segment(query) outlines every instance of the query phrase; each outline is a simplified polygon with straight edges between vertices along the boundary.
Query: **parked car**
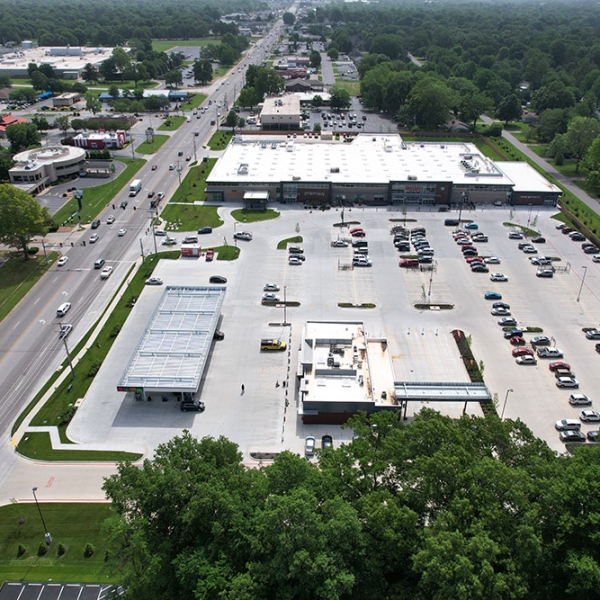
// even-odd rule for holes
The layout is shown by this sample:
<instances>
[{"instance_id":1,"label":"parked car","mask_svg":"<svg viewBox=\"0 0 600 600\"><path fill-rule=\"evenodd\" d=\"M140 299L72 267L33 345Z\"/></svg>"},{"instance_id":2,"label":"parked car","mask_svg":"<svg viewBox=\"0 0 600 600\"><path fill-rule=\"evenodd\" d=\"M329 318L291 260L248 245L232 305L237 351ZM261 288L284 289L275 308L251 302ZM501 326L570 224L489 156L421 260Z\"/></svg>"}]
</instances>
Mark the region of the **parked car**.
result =
<instances>
[{"instance_id":1,"label":"parked car","mask_svg":"<svg viewBox=\"0 0 600 600\"><path fill-rule=\"evenodd\" d=\"M511 239L523 239L523 235L521 232L515 231L511 231L508 236L510 240Z\"/></svg>"},{"instance_id":2,"label":"parked car","mask_svg":"<svg viewBox=\"0 0 600 600\"><path fill-rule=\"evenodd\" d=\"M597 442L600 436L600 431L596 430L592 431L588 431L586 436L589 441L592 442Z\"/></svg>"},{"instance_id":3,"label":"parked car","mask_svg":"<svg viewBox=\"0 0 600 600\"><path fill-rule=\"evenodd\" d=\"M234 239L244 240L247 241L251 241L252 239L252 232L243 231L241 232L237 232L233 234Z\"/></svg>"},{"instance_id":4,"label":"parked car","mask_svg":"<svg viewBox=\"0 0 600 600\"><path fill-rule=\"evenodd\" d=\"M419 266L419 263L417 259L401 259L399 262L399 266L403 268L414 268Z\"/></svg>"},{"instance_id":5,"label":"parked car","mask_svg":"<svg viewBox=\"0 0 600 600\"><path fill-rule=\"evenodd\" d=\"M531 345L534 346L550 346L551 342L551 340L546 336L534 336L530 341Z\"/></svg>"},{"instance_id":6,"label":"parked car","mask_svg":"<svg viewBox=\"0 0 600 600\"><path fill-rule=\"evenodd\" d=\"M511 337L509 337L509 341L511 345L516 346L521 346L526 344L525 339L521 336L515 335Z\"/></svg>"},{"instance_id":7,"label":"parked car","mask_svg":"<svg viewBox=\"0 0 600 600\"><path fill-rule=\"evenodd\" d=\"M163 284L163 280L160 278L156 277L152 277L148 279L145 282L146 285L161 285Z\"/></svg>"},{"instance_id":8,"label":"parked car","mask_svg":"<svg viewBox=\"0 0 600 600\"><path fill-rule=\"evenodd\" d=\"M161 237L163 236L167 236L167 232L163 230L155 230L154 235L157 236Z\"/></svg>"},{"instance_id":9,"label":"parked car","mask_svg":"<svg viewBox=\"0 0 600 600\"><path fill-rule=\"evenodd\" d=\"M275 292L280 290L280 289L279 285L270 283L264 284L263 291L268 292Z\"/></svg>"},{"instance_id":10,"label":"parked car","mask_svg":"<svg viewBox=\"0 0 600 600\"><path fill-rule=\"evenodd\" d=\"M333 439L331 435L323 435L321 439L321 446L322 450L333 447Z\"/></svg>"},{"instance_id":11,"label":"parked car","mask_svg":"<svg viewBox=\"0 0 600 600\"><path fill-rule=\"evenodd\" d=\"M512 350L512 356L516 358L517 357L524 356L526 355L533 356L533 352L530 348L519 347Z\"/></svg>"},{"instance_id":12,"label":"parked car","mask_svg":"<svg viewBox=\"0 0 600 600\"><path fill-rule=\"evenodd\" d=\"M465 224L464 227L466 229L478 229L479 227L477 223L473 221L470 222Z\"/></svg>"},{"instance_id":13,"label":"parked car","mask_svg":"<svg viewBox=\"0 0 600 600\"><path fill-rule=\"evenodd\" d=\"M349 243L343 240L335 240L331 242L331 246L334 247L347 247Z\"/></svg>"},{"instance_id":14,"label":"parked car","mask_svg":"<svg viewBox=\"0 0 600 600\"><path fill-rule=\"evenodd\" d=\"M555 361L557 362L552 362L547 366L549 366L549 370L554 372L558 369L563 369L570 370L571 367L570 364L566 363L562 361Z\"/></svg>"},{"instance_id":15,"label":"parked car","mask_svg":"<svg viewBox=\"0 0 600 600\"><path fill-rule=\"evenodd\" d=\"M592 340L596 339L600 339L600 330L596 329L592 329L585 332L586 338Z\"/></svg>"},{"instance_id":16,"label":"parked car","mask_svg":"<svg viewBox=\"0 0 600 600\"><path fill-rule=\"evenodd\" d=\"M215 254L213 249L208 249L205 256L205 260L208 262L212 261L214 258L214 254Z\"/></svg>"},{"instance_id":17,"label":"parked car","mask_svg":"<svg viewBox=\"0 0 600 600\"><path fill-rule=\"evenodd\" d=\"M522 338L523 336L523 331L515 328L504 332L504 336L506 339L510 339L514 337L518 337Z\"/></svg>"},{"instance_id":18,"label":"parked car","mask_svg":"<svg viewBox=\"0 0 600 600\"><path fill-rule=\"evenodd\" d=\"M180 404L180 409L182 412L193 411L198 412L202 412L205 410L205 406L204 402L202 402L196 399L183 399Z\"/></svg>"},{"instance_id":19,"label":"parked car","mask_svg":"<svg viewBox=\"0 0 600 600\"><path fill-rule=\"evenodd\" d=\"M223 276L214 275L209 278L209 282L213 284L223 284L227 283L227 278Z\"/></svg>"},{"instance_id":20,"label":"parked car","mask_svg":"<svg viewBox=\"0 0 600 600\"><path fill-rule=\"evenodd\" d=\"M555 429L559 431L574 430L580 430L581 426L580 422L574 419L563 419L555 422Z\"/></svg>"},{"instance_id":21,"label":"parked car","mask_svg":"<svg viewBox=\"0 0 600 600\"><path fill-rule=\"evenodd\" d=\"M504 308L510 310L510 305L504 302L495 302L492 304L492 308Z\"/></svg>"},{"instance_id":22,"label":"parked car","mask_svg":"<svg viewBox=\"0 0 600 600\"><path fill-rule=\"evenodd\" d=\"M503 307L494 307L496 308L492 308L491 313L492 315L497 316L510 316L512 312L508 309Z\"/></svg>"},{"instance_id":23,"label":"parked car","mask_svg":"<svg viewBox=\"0 0 600 600\"><path fill-rule=\"evenodd\" d=\"M498 258L494 256L492 256L484 259L484 262L487 264L501 264L501 260Z\"/></svg>"},{"instance_id":24,"label":"parked car","mask_svg":"<svg viewBox=\"0 0 600 600\"><path fill-rule=\"evenodd\" d=\"M577 393L569 395L569 403L574 406L587 405L591 405L592 401L590 397L584 394Z\"/></svg>"},{"instance_id":25,"label":"parked car","mask_svg":"<svg viewBox=\"0 0 600 600\"><path fill-rule=\"evenodd\" d=\"M264 295L263 293L262 301L265 302L276 302L280 301L280 296L277 295L273 293L265 293Z\"/></svg>"},{"instance_id":26,"label":"parked car","mask_svg":"<svg viewBox=\"0 0 600 600\"><path fill-rule=\"evenodd\" d=\"M498 292L489 291L484 294L484 298L487 300L501 300L502 298L502 294Z\"/></svg>"},{"instance_id":27,"label":"parked car","mask_svg":"<svg viewBox=\"0 0 600 600\"><path fill-rule=\"evenodd\" d=\"M297 256L289 256L288 260L288 264L291 265L302 265L303 263L303 261Z\"/></svg>"},{"instance_id":28,"label":"parked car","mask_svg":"<svg viewBox=\"0 0 600 600\"><path fill-rule=\"evenodd\" d=\"M542 236L537 236L531 239L533 240L530 240L534 243L541 244L546 243L546 239Z\"/></svg>"},{"instance_id":29,"label":"parked car","mask_svg":"<svg viewBox=\"0 0 600 600\"><path fill-rule=\"evenodd\" d=\"M316 441L314 436L307 436L305 439L305 444L304 448L306 457L312 457L314 454Z\"/></svg>"},{"instance_id":30,"label":"parked car","mask_svg":"<svg viewBox=\"0 0 600 600\"><path fill-rule=\"evenodd\" d=\"M498 320L498 325L502 326L503 327L516 327L517 323L517 321L512 317L505 317Z\"/></svg>"},{"instance_id":31,"label":"parked car","mask_svg":"<svg viewBox=\"0 0 600 600\"><path fill-rule=\"evenodd\" d=\"M541 278L552 278L554 274L554 270L552 269L538 269L536 272L536 277Z\"/></svg>"},{"instance_id":32,"label":"parked car","mask_svg":"<svg viewBox=\"0 0 600 600\"><path fill-rule=\"evenodd\" d=\"M493 281L503 282L507 282L508 280L507 276L501 273L494 273L490 275L490 280Z\"/></svg>"},{"instance_id":33,"label":"parked car","mask_svg":"<svg viewBox=\"0 0 600 600\"><path fill-rule=\"evenodd\" d=\"M304 253L304 249L302 247L298 246L291 246L288 248L288 252L291 254L302 254Z\"/></svg>"},{"instance_id":34,"label":"parked car","mask_svg":"<svg viewBox=\"0 0 600 600\"><path fill-rule=\"evenodd\" d=\"M575 389L579 388L579 384L578 380L573 377L561 377L556 378L556 386L562 388L575 388Z\"/></svg>"},{"instance_id":35,"label":"parked car","mask_svg":"<svg viewBox=\"0 0 600 600\"><path fill-rule=\"evenodd\" d=\"M581 431L577 430L569 430L567 431L561 431L559 434L559 438L562 442L567 443L573 443L586 442L586 437Z\"/></svg>"},{"instance_id":36,"label":"parked car","mask_svg":"<svg viewBox=\"0 0 600 600\"><path fill-rule=\"evenodd\" d=\"M471 266L471 271L474 272L480 272L485 273L489 272L489 271L488 267L483 264L479 263L473 263L469 266Z\"/></svg>"},{"instance_id":37,"label":"parked car","mask_svg":"<svg viewBox=\"0 0 600 600\"><path fill-rule=\"evenodd\" d=\"M531 355L523 355L516 358L516 363L520 365L536 365L537 361L535 357Z\"/></svg>"},{"instance_id":38,"label":"parked car","mask_svg":"<svg viewBox=\"0 0 600 600\"><path fill-rule=\"evenodd\" d=\"M579 417L582 422L600 422L600 412L593 410L584 410L580 413Z\"/></svg>"},{"instance_id":39,"label":"parked car","mask_svg":"<svg viewBox=\"0 0 600 600\"><path fill-rule=\"evenodd\" d=\"M560 349L553 347L539 347L536 352L539 358L561 358L565 355L563 353Z\"/></svg>"}]
</instances>

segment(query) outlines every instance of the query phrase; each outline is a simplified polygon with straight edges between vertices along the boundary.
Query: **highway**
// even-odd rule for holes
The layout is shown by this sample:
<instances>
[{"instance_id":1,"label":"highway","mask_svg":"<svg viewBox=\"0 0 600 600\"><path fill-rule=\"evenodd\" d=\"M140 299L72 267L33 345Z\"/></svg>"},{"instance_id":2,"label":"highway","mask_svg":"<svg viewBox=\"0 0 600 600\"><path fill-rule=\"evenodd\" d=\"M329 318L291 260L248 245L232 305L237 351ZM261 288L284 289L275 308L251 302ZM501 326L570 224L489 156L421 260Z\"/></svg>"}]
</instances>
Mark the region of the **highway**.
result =
<instances>
[{"instance_id":1,"label":"highway","mask_svg":"<svg viewBox=\"0 0 600 600\"><path fill-rule=\"evenodd\" d=\"M135 177L142 180L144 189L134 198L129 198L129 185L124 187L100 215L101 225L97 230L85 229L73 246L65 243L62 250L69 260L64 267L53 266L20 303L0 324L0 427L2 447L10 447L10 431L14 421L54 370L59 367L66 355L63 343L59 338L60 323L71 323L75 328L66 340L72 349L101 314L131 266L140 256L142 244L145 253L154 252L154 240L149 228L151 215L148 191L165 192L166 196L163 205L172 197L191 162L184 160L188 156L201 162L206 153L202 148L217 127L210 122L217 119L217 107L225 102L230 106L234 103L234 88L238 94L244 83L245 70L242 65L261 63L277 36L271 33L247 52L243 60L226 76L206 89L190 90L209 95L202 105L208 109L200 119L190 114L190 122L185 122L154 155L144 156L148 161ZM133 137L142 141L145 128L151 123L157 129L157 117L147 115L132 131ZM100 257L115 269L108 280L100 280L100 271L94 269L94 263ZM65 301L72 302L72 307L65 317L57 318L56 309ZM99 234L99 240L92 244L88 241L94 232ZM109 214L114 214L116 221L110 225L105 222ZM7 472L0 468L0 486ZM131 149L115 154L130 157ZM128 230L121 238L117 233L122 227ZM129 202L125 209L119 208L123 199ZM227 115L222 107L220 120ZM169 164L174 164L176 168L169 171Z\"/></svg>"}]
</instances>

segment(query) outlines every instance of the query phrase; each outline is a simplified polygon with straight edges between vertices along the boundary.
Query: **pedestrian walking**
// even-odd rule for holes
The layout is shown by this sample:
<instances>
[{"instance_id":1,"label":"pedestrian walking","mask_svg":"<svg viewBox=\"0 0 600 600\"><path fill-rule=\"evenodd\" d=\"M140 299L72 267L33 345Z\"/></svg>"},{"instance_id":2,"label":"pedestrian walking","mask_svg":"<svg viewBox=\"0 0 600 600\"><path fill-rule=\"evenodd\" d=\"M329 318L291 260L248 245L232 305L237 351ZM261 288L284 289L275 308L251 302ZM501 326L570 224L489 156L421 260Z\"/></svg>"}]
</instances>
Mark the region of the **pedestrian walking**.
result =
<instances>
[{"instance_id":1,"label":"pedestrian walking","mask_svg":"<svg viewBox=\"0 0 600 600\"><path fill-rule=\"evenodd\" d=\"M241 386L241 394L244 394L245 392L245 387L243 383Z\"/></svg>"}]
</instances>

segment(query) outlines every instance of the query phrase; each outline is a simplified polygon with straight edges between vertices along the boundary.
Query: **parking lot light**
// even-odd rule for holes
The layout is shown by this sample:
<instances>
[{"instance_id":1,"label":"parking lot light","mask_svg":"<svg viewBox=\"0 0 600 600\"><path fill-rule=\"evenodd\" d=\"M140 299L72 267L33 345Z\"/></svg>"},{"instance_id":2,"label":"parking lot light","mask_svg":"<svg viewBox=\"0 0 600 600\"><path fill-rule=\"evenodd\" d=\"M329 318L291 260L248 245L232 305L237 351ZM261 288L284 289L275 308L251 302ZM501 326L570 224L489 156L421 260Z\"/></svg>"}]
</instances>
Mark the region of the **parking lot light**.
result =
<instances>
[{"instance_id":1,"label":"parking lot light","mask_svg":"<svg viewBox=\"0 0 600 600\"><path fill-rule=\"evenodd\" d=\"M577 297L576 301L579 303L582 290L587 272L587 266L582 266L582 268L584 271L582 278L581 283Z\"/></svg>"},{"instance_id":2,"label":"parking lot light","mask_svg":"<svg viewBox=\"0 0 600 600\"><path fill-rule=\"evenodd\" d=\"M515 391L511 388L509 389L507 389L500 418L502 422L504 415L505 410L507 403L508 397L510 393L514 392Z\"/></svg>"},{"instance_id":3,"label":"parking lot light","mask_svg":"<svg viewBox=\"0 0 600 600\"><path fill-rule=\"evenodd\" d=\"M38 488L33 486L32 491L34 498L43 526L45 534L45 540L48 546L51 544L52 540L51 534L49 532L43 517L41 509L37 499L36 492Z\"/></svg>"}]
</instances>

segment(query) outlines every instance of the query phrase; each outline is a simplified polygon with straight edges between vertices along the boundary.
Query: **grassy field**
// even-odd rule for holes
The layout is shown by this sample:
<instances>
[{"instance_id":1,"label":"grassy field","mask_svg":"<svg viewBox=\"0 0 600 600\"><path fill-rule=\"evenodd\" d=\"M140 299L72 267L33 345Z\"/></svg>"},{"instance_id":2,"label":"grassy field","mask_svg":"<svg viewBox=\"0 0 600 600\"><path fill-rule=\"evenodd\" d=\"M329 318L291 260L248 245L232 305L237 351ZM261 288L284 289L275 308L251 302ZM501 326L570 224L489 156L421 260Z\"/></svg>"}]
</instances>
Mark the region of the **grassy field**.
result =
<instances>
[{"instance_id":1,"label":"grassy field","mask_svg":"<svg viewBox=\"0 0 600 600\"><path fill-rule=\"evenodd\" d=\"M186 121L186 117L174 115L170 115L168 119L165 120L158 128L159 131L175 131Z\"/></svg>"},{"instance_id":2,"label":"grassy field","mask_svg":"<svg viewBox=\"0 0 600 600\"><path fill-rule=\"evenodd\" d=\"M360 81L348 81L336 79L335 87L347 90L351 96L356 96L360 95Z\"/></svg>"},{"instance_id":3,"label":"grassy field","mask_svg":"<svg viewBox=\"0 0 600 600\"><path fill-rule=\"evenodd\" d=\"M179 46L202 47L209 45L215 45L220 43L220 40L213 38L202 38L204 39L182 40L156 40L152 42L152 50L159 52L166 52Z\"/></svg>"},{"instance_id":4,"label":"grassy field","mask_svg":"<svg viewBox=\"0 0 600 600\"><path fill-rule=\"evenodd\" d=\"M83 208L81 214L81 223L90 223L111 201L116 194L121 190L146 162L144 159L114 159L127 164L126 169L117 177L107 183L91 188L85 188L83 198ZM60 225L66 222L69 217L77 211L77 203L76 199L72 198L53 216L54 222Z\"/></svg>"},{"instance_id":5,"label":"grassy field","mask_svg":"<svg viewBox=\"0 0 600 600\"><path fill-rule=\"evenodd\" d=\"M281 249L285 250L289 244L295 244L302 243L304 237L300 236L295 236L285 239L281 240L277 245L277 249Z\"/></svg>"},{"instance_id":6,"label":"grassy field","mask_svg":"<svg viewBox=\"0 0 600 600\"><path fill-rule=\"evenodd\" d=\"M135 148L135 152L142 154L153 154L162 147L165 142L170 139L168 135L155 134L153 143L146 141L141 144Z\"/></svg>"},{"instance_id":7,"label":"grassy field","mask_svg":"<svg viewBox=\"0 0 600 600\"><path fill-rule=\"evenodd\" d=\"M278 211L271 209L267 209L264 211L251 211L244 209L236 209L231 212L231 216L239 222L250 223L274 219L281 215Z\"/></svg>"},{"instance_id":8,"label":"grassy field","mask_svg":"<svg viewBox=\"0 0 600 600\"><path fill-rule=\"evenodd\" d=\"M161 214L161 218L167 222L166 228L169 232L176 231L193 231L205 226L209 226L214 229L220 227L223 223L217 212L217 206L203 206L188 204L169 203Z\"/></svg>"},{"instance_id":9,"label":"grassy field","mask_svg":"<svg viewBox=\"0 0 600 600\"><path fill-rule=\"evenodd\" d=\"M0 321L4 319L53 264L58 258L58 252L48 252L48 265L44 260L43 252L31 257L29 261L23 261L23 255L11 252L8 261L0 266Z\"/></svg>"},{"instance_id":10,"label":"grassy field","mask_svg":"<svg viewBox=\"0 0 600 600\"><path fill-rule=\"evenodd\" d=\"M211 137L208 143L208 147L212 150L224 150L229 143L232 137L232 131L219 130L214 133Z\"/></svg>"},{"instance_id":11,"label":"grassy field","mask_svg":"<svg viewBox=\"0 0 600 600\"><path fill-rule=\"evenodd\" d=\"M208 96L204 94L193 94L189 100L185 102L183 106L184 110L191 110L201 105Z\"/></svg>"},{"instance_id":12,"label":"grassy field","mask_svg":"<svg viewBox=\"0 0 600 600\"><path fill-rule=\"evenodd\" d=\"M240 253L240 248L235 246L229 245L222 246L213 248L217 254L217 261L230 261L235 260L239 257Z\"/></svg>"},{"instance_id":13,"label":"grassy field","mask_svg":"<svg viewBox=\"0 0 600 600\"><path fill-rule=\"evenodd\" d=\"M108 547L101 533L102 522L113 514L109 503L42 503L41 508L44 520L53 539L46 555L38 556L38 548L44 541L44 529L36 505L32 504L11 504L0 508L0 581L58 581L68 583L118 583L118 579L113 579L106 569L105 560ZM87 544L91 544L95 550L92 556L85 558L84 553ZM66 551L59 557L59 544ZM19 557L20 544L25 552ZM38 498L43 495L43 491L39 491Z\"/></svg>"}]
</instances>

